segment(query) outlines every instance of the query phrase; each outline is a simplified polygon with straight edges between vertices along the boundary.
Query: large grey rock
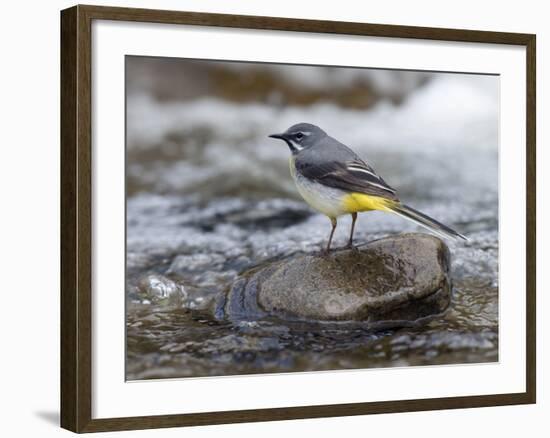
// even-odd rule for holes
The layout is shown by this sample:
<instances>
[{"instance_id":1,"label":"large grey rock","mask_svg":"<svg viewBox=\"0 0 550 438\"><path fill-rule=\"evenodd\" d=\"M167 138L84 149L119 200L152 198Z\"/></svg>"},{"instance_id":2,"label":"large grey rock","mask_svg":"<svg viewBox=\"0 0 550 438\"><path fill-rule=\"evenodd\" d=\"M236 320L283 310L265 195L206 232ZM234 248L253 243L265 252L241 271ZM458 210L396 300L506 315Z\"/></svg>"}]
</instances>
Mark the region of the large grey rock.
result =
<instances>
[{"instance_id":1,"label":"large grey rock","mask_svg":"<svg viewBox=\"0 0 550 438\"><path fill-rule=\"evenodd\" d=\"M359 250L337 250L328 255L309 254L290 257L249 273L236 281L218 311L218 315L232 319L252 319L268 316L275 316L279 318L324 321L358 321L380 325L406 325L443 312L451 303L450 254L447 246L438 238L424 234L404 234L374 241Z\"/></svg>"}]
</instances>

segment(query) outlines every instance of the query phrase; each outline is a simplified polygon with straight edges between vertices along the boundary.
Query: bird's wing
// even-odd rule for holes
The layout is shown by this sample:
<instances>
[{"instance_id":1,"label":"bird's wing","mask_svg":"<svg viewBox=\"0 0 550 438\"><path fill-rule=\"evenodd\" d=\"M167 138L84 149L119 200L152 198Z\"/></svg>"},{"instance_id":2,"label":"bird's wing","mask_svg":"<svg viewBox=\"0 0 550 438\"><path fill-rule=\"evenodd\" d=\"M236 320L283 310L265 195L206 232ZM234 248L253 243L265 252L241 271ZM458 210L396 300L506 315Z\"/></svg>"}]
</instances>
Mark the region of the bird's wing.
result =
<instances>
[{"instance_id":1,"label":"bird's wing","mask_svg":"<svg viewBox=\"0 0 550 438\"><path fill-rule=\"evenodd\" d=\"M304 163L297 160L296 167L299 172L306 177L324 185L342 190L363 193L369 195L378 196L396 201L398 201L396 190L391 187L379 176L375 172L367 163L360 159L354 159L346 162L331 161L320 163Z\"/></svg>"}]
</instances>

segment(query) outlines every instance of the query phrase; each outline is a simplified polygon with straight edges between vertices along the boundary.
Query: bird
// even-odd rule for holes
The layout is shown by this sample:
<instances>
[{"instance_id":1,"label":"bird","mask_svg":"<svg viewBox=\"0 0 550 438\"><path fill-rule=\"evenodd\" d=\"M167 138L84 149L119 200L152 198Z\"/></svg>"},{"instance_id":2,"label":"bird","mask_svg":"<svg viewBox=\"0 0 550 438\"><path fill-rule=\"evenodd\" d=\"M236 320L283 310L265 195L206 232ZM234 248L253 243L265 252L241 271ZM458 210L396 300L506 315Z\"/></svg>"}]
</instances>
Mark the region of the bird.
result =
<instances>
[{"instance_id":1,"label":"bird","mask_svg":"<svg viewBox=\"0 0 550 438\"><path fill-rule=\"evenodd\" d=\"M386 183L382 177L378 175L372 167L350 148L329 135L318 126L308 123L299 123L292 126L282 133L269 135L269 137L284 141L289 147L291 154L289 161L291 175L300 194L309 205L329 218L332 226L325 253L329 253L338 218L349 214L352 218L351 228L347 248L353 248L353 236L358 213L376 210L393 213L421 225L440 237L467 240L465 236L419 211L401 202L395 189Z\"/></svg>"}]
</instances>

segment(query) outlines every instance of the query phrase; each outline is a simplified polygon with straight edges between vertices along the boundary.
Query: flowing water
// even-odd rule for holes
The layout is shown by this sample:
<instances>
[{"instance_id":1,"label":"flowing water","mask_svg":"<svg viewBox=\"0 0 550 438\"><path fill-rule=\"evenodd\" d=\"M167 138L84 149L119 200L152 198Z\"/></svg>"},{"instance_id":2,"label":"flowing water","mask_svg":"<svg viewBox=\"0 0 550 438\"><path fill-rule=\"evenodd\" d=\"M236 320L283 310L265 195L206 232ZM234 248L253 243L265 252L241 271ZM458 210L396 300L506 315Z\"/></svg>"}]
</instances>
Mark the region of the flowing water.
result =
<instances>
[{"instance_id":1,"label":"flowing water","mask_svg":"<svg viewBox=\"0 0 550 438\"><path fill-rule=\"evenodd\" d=\"M176 103L158 102L149 97L131 96L128 103L127 230L127 379L138 379L420 365L498 361L498 202L497 103L494 97L495 78L442 75L413 91L400 105L382 101L368 110L351 110L323 102L305 107L237 103L209 98ZM331 325L269 319L229 322L215 314L216 301L243 272L294 254L318 251L328 238L330 222L300 201L288 172L288 150L285 144L266 137L302 120L318 124L369 160L386 181L398 190L402 200L468 236L468 242L448 242L452 256L453 303L448 312L422 327L369 331L358 325ZM421 230L395 216L374 212L360 215L356 230L357 244L403 231ZM347 240L350 218L341 218L333 246L343 246Z\"/></svg>"}]
</instances>

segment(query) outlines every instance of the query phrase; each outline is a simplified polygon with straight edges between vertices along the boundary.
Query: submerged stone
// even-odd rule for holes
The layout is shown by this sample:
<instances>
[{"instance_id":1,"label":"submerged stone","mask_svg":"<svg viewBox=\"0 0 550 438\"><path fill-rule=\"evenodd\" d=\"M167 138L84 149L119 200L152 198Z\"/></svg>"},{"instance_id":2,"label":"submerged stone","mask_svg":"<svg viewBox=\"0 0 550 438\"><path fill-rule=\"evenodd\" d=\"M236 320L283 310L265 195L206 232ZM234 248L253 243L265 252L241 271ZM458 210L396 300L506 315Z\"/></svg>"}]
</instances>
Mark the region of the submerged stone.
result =
<instances>
[{"instance_id":1,"label":"submerged stone","mask_svg":"<svg viewBox=\"0 0 550 438\"><path fill-rule=\"evenodd\" d=\"M335 250L329 254L309 254L293 256L248 273L236 281L216 314L231 319L254 319L269 316L285 319L294 319L318 321L346 321L363 322L380 326L409 325L445 311L451 302L450 253L444 242L432 235L412 233L385 238L371 242L360 249Z\"/></svg>"}]
</instances>

